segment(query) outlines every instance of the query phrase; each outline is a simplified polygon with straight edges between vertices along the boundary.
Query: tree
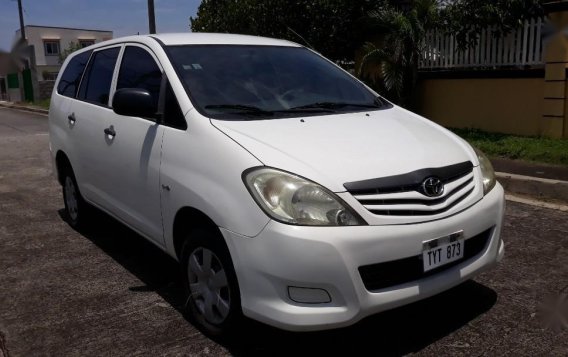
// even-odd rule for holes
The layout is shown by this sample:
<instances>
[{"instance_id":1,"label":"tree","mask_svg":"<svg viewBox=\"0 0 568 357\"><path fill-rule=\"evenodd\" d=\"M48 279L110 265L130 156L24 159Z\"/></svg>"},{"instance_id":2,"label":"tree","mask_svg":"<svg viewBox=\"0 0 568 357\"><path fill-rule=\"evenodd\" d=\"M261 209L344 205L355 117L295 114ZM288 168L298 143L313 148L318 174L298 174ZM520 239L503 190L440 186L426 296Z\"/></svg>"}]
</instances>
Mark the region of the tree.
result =
<instances>
[{"instance_id":1,"label":"tree","mask_svg":"<svg viewBox=\"0 0 568 357\"><path fill-rule=\"evenodd\" d=\"M481 31L491 26L494 30L493 36L497 37L505 35L521 26L526 19L542 16L544 12L539 0L411 0L392 1L376 10L370 11L365 21L367 24L364 33L375 35L363 45L362 56L357 73L377 90L402 105L408 104L417 81L418 65L425 35L429 31L436 29L456 36L459 51L475 45L479 39Z\"/></svg>"},{"instance_id":2,"label":"tree","mask_svg":"<svg viewBox=\"0 0 568 357\"><path fill-rule=\"evenodd\" d=\"M384 1L362 0L312 0L300 1L278 0L204 0L199 7L196 18L190 18L191 29L195 32L227 32L280 38L303 44L334 60L352 60L356 49L362 44L360 31L359 20L371 9Z\"/></svg>"},{"instance_id":3,"label":"tree","mask_svg":"<svg viewBox=\"0 0 568 357\"><path fill-rule=\"evenodd\" d=\"M386 4L380 8L369 12L366 21L367 32L374 34L373 40L366 42L362 49L362 56L359 62L357 73L360 77L368 81L372 86L392 100L402 105L407 104L417 81L418 64L422 50L425 34L436 27L439 21L439 4L437 0L416 0L412 2L405 2L403 6L390 4Z\"/></svg>"},{"instance_id":4,"label":"tree","mask_svg":"<svg viewBox=\"0 0 568 357\"><path fill-rule=\"evenodd\" d=\"M72 53L82 48L82 46L77 42L71 41L66 49L61 52L59 56L59 60L60 64L64 64L63 63L68 56Z\"/></svg>"},{"instance_id":5,"label":"tree","mask_svg":"<svg viewBox=\"0 0 568 357\"><path fill-rule=\"evenodd\" d=\"M481 31L489 27L493 27L496 29L492 36L499 37L505 35L516 29L523 24L525 20L539 17L544 15L544 11L540 0L494 0L490 1L484 0L445 0L442 4L441 14L440 18L442 21L441 26L449 32L455 34L460 50L475 45L479 39Z\"/></svg>"}]
</instances>

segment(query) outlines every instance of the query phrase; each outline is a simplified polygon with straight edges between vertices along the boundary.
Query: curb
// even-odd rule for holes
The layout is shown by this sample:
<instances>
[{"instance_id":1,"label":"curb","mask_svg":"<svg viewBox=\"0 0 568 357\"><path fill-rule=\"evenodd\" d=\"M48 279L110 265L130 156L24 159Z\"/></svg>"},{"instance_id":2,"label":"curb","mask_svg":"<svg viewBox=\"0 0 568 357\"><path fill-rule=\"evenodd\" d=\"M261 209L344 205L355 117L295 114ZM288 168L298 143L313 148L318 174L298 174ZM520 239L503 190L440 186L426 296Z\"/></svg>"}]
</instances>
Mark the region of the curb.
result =
<instances>
[{"instance_id":1,"label":"curb","mask_svg":"<svg viewBox=\"0 0 568 357\"><path fill-rule=\"evenodd\" d=\"M546 202L533 199L532 198L522 197L506 193L504 198L508 201L524 204L541 208L544 208L556 210L563 212L568 212L568 205L553 203Z\"/></svg>"},{"instance_id":2,"label":"curb","mask_svg":"<svg viewBox=\"0 0 568 357\"><path fill-rule=\"evenodd\" d=\"M553 204L568 205L568 181L563 181L506 173L496 172L496 176L498 180L504 188L506 193L514 195L528 196L537 200Z\"/></svg>"},{"instance_id":3,"label":"curb","mask_svg":"<svg viewBox=\"0 0 568 357\"><path fill-rule=\"evenodd\" d=\"M22 110L37 113L43 114L47 115L50 111L46 109L31 107L22 105L20 105L9 103L3 102L5 103L0 102L0 107Z\"/></svg>"}]
</instances>

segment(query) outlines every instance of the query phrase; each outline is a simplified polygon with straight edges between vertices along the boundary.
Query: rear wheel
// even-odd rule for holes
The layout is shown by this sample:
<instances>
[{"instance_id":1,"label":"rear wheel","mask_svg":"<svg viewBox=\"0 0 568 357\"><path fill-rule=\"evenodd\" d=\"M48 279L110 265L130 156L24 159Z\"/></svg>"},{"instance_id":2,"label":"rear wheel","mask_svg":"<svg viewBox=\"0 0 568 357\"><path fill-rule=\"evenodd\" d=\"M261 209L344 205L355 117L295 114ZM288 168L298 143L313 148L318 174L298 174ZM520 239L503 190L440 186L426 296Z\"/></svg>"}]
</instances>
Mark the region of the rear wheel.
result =
<instances>
[{"instance_id":1,"label":"rear wheel","mask_svg":"<svg viewBox=\"0 0 568 357\"><path fill-rule=\"evenodd\" d=\"M197 229L191 232L182 249L182 265L184 280L188 293L187 310L193 320L206 332L214 336L226 335L241 319L240 295L238 285L231 258L227 248L219 235L207 230Z\"/></svg>"},{"instance_id":2,"label":"rear wheel","mask_svg":"<svg viewBox=\"0 0 568 357\"><path fill-rule=\"evenodd\" d=\"M78 228L85 225L88 219L89 211L88 205L81 196L74 174L71 168L67 168L64 172L64 176L62 180L63 184L63 195L67 219L70 225L75 228Z\"/></svg>"}]
</instances>

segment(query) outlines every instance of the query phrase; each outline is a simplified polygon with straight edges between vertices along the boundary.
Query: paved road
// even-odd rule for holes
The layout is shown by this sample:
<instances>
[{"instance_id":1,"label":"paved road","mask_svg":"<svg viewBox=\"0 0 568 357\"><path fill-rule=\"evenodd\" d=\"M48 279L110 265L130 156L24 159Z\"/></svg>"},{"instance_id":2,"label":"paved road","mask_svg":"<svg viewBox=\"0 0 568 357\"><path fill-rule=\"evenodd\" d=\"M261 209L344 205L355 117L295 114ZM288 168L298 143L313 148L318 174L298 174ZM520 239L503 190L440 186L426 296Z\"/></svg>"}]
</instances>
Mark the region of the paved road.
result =
<instances>
[{"instance_id":1,"label":"paved road","mask_svg":"<svg viewBox=\"0 0 568 357\"><path fill-rule=\"evenodd\" d=\"M568 214L509 202L503 235L507 245L506 258L498 268L450 291L425 301L369 318L353 327L329 332L302 334L286 333L252 323L244 327L242 335L230 341L212 341L196 330L180 311L184 301L175 262L131 231L101 213L97 227L85 232L74 231L60 218L63 206L59 188L51 175L48 151L47 121L44 116L0 108L0 356L63 355L303 355L351 355L364 352L373 355L397 355L413 353L426 356L449 355L568 355L568 331L554 332L543 328L536 313L538 305L548 293L557 293L568 284Z\"/></svg>"}]
</instances>

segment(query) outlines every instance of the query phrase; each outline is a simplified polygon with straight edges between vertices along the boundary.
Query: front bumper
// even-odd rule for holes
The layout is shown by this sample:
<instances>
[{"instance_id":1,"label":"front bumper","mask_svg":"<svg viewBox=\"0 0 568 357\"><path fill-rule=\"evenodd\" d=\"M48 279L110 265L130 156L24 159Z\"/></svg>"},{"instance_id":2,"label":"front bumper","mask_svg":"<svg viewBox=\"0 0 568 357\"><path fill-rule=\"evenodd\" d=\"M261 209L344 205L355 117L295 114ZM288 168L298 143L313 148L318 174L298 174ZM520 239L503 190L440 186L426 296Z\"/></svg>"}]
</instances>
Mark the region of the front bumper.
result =
<instances>
[{"instance_id":1,"label":"front bumper","mask_svg":"<svg viewBox=\"0 0 568 357\"><path fill-rule=\"evenodd\" d=\"M474 205L459 213L437 221L404 225L339 227L303 227L287 225L271 221L259 235L253 238L242 236L221 228L232 255L240 287L243 313L249 317L286 330L300 331L328 329L350 325L367 316L426 298L455 286L492 266L501 259L504 253L504 246L500 236L505 204L503 188L498 184L491 192ZM360 266L401 259L421 254L424 241L444 236L462 229L466 240L491 228L487 243L480 253L469 259L431 276L375 291L367 291L358 270ZM325 289L331 298L331 302L316 304L299 303L292 300L287 293L289 286Z\"/></svg>"}]
</instances>

